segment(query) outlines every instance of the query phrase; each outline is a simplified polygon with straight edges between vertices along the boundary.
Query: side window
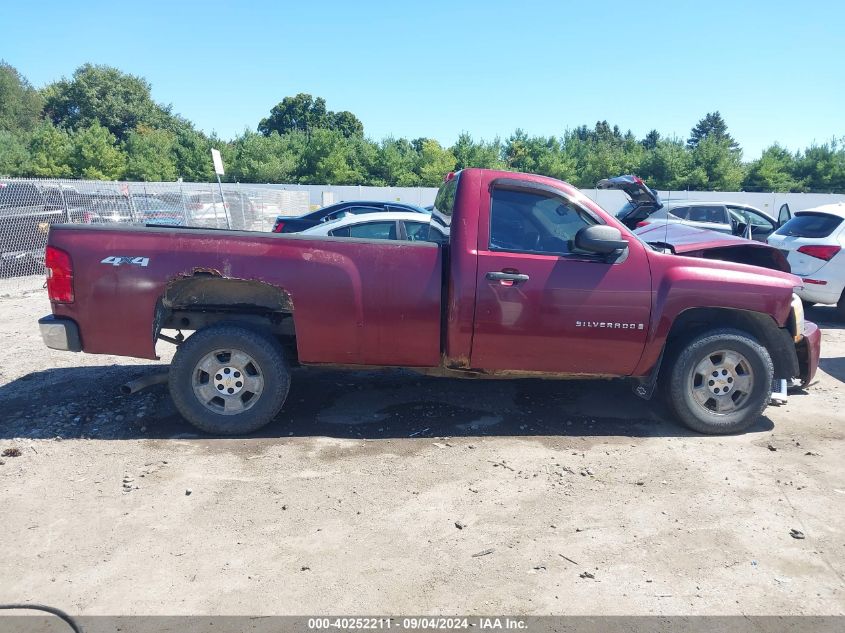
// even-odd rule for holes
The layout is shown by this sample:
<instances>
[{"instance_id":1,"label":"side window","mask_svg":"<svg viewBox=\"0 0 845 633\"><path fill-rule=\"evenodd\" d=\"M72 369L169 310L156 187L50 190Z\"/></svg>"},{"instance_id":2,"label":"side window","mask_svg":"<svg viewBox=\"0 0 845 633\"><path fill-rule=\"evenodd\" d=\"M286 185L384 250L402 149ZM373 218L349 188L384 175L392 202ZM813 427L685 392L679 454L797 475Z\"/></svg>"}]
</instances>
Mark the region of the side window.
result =
<instances>
[{"instance_id":1,"label":"side window","mask_svg":"<svg viewBox=\"0 0 845 633\"><path fill-rule=\"evenodd\" d=\"M324 217L320 222L328 222L342 218L351 215L363 214L377 212L382 210L374 207L358 206L352 206L350 207L346 207Z\"/></svg>"},{"instance_id":2,"label":"side window","mask_svg":"<svg viewBox=\"0 0 845 633\"><path fill-rule=\"evenodd\" d=\"M330 222L342 218L346 216L348 211L345 209L343 210L337 211L326 216L319 221L323 222Z\"/></svg>"},{"instance_id":3,"label":"side window","mask_svg":"<svg viewBox=\"0 0 845 633\"><path fill-rule=\"evenodd\" d=\"M669 212L676 217L683 219L689 219L690 207L676 207Z\"/></svg>"},{"instance_id":4,"label":"side window","mask_svg":"<svg viewBox=\"0 0 845 633\"><path fill-rule=\"evenodd\" d=\"M741 218L743 222L749 222L753 227L757 227L762 229L771 230L775 228L772 220L757 212L747 208L739 207L731 207L730 210L735 213Z\"/></svg>"},{"instance_id":5,"label":"side window","mask_svg":"<svg viewBox=\"0 0 845 633\"><path fill-rule=\"evenodd\" d=\"M406 231L406 239L409 241L429 241L429 237L432 232L428 223L405 221L404 224Z\"/></svg>"},{"instance_id":6,"label":"side window","mask_svg":"<svg viewBox=\"0 0 845 633\"><path fill-rule=\"evenodd\" d=\"M561 198L545 194L499 188L495 188L492 193L490 246L491 250L546 253L562 255L581 253L575 246L574 239L577 232L582 228L597 223L590 215L573 204Z\"/></svg>"},{"instance_id":7,"label":"side window","mask_svg":"<svg viewBox=\"0 0 845 633\"><path fill-rule=\"evenodd\" d=\"M340 228L330 232L332 236L352 237L370 239L378 239L397 240L396 221L390 221L388 222L375 222L363 223Z\"/></svg>"},{"instance_id":8,"label":"side window","mask_svg":"<svg viewBox=\"0 0 845 633\"><path fill-rule=\"evenodd\" d=\"M703 205L690 207L688 219L691 221L712 223L727 224L728 219L725 207L717 205Z\"/></svg>"},{"instance_id":9,"label":"side window","mask_svg":"<svg viewBox=\"0 0 845 633\"><path fill-rule=\"evenodd\" d=\"M349 207L343 210L349 214L363 214L368 213L379 212L384 210L376 207L360 206L356 206L354 207Z\"/></svg>"}]
</instances>

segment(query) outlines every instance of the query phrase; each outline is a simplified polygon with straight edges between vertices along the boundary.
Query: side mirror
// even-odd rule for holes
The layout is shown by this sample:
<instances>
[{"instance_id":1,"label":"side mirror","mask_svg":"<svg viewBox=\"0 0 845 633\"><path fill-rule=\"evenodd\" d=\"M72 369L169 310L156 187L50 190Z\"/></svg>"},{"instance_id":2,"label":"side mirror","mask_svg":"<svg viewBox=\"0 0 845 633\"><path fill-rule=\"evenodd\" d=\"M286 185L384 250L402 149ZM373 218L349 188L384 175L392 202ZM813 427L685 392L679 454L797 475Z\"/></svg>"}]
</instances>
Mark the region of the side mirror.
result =
<instances>
[{"instance_id":1,"label":"side mirror","mask_svg":"<svg viewBox=\"0 0 845 633\"><path fill-rule=\"evenodd\" d=\"M623 240L621 231L615 227L604 225L593 225L582 228L575 234L575 246L582 250L604 255L608 255L627 250L628 246L627 241Z\"/></svg>"}]
</instances>

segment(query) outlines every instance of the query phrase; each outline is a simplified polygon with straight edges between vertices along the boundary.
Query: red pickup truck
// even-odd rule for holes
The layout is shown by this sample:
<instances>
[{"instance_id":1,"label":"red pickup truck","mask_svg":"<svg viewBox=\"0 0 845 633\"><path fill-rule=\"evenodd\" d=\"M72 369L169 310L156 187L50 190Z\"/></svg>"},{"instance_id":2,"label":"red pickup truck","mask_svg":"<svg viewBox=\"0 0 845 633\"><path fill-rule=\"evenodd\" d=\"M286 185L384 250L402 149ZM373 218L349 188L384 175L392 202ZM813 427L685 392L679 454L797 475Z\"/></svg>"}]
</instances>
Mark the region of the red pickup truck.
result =
<instances>
[{"instance_id":1,"label":"red pickup truck","mask_svg":"<svg viewBox=\"0 0 845 633\"><path fill-rule=\"evenodd\" d=\"M282 407L288 391L291 366L404 367L434 375L483 378L628 378L639 396L649 398L659 382L677 419L705 434L736 432L753 423L768 404L775 381L798 380L807 386L816 371L820 345L819 328L804 319L801 302L792 292L802 281L789 273L708 258L682 256L645 242L572 186L543 176L467 168L448 179L438 191L432 219L450 227L450 244L157 227L55 225L50 230L46 258L52 315L39 320L43 339L50 348L156 359L157 339L179 344L170 369L169 390L180 413L198 428L217 434L249 433L270 421ZM162 329L194 331L189 337L162 335Z\"/></svg>"}]
</instances>

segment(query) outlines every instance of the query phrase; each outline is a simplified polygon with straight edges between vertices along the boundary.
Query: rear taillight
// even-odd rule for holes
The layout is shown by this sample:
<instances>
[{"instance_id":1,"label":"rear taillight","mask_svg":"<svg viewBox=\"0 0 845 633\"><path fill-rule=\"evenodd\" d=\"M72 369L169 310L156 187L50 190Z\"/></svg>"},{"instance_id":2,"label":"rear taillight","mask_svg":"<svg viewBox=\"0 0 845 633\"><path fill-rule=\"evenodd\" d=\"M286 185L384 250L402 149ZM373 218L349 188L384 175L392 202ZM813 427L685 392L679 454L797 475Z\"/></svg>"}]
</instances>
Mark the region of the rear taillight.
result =
<instances>
[{"instance_id":1,"label":"rear taillight","mask_svg":"<svg viewBox=\"0 0 845 633\"><path fill-rule=\"evenodd\" d=\"M809 256L827 261L831 260L841 249L841 246L831 245L804 245L799 248L798 252L805 254Z\"/></svg>"},{"instance_id":2,"label":"rear taillight","mask_svg":"<svg viewBox=\"0 0 845 633\"><path fill-rule=\"evenodd\" d=\"M51 301L59 303L70 303L74 302L73 279L73 265L69 254L63 250L49 245L46 247L45 260L48 296Z\"/></svg>"},{"instance_id":3,"label":"rear taillight","mask_svg":"<svg viewBox=\"0 0 845 633\"><path fill-rule=\"evenodd\" d=\"M636 228L640 228L648 225L651 223L648 221L641 221L637 223Z\"/></svg>"},{"instance_id":4,"label":"rear taillight","mask_svg":"<svg viewBox=\"0 0 845 633\"><path fill-rule=\"evenodd\" d=\"M272 232L277 233L281 233L284 226L284 222L279 219L277 219L274 224L272 231Z\"/></svg>"}]
</instances>

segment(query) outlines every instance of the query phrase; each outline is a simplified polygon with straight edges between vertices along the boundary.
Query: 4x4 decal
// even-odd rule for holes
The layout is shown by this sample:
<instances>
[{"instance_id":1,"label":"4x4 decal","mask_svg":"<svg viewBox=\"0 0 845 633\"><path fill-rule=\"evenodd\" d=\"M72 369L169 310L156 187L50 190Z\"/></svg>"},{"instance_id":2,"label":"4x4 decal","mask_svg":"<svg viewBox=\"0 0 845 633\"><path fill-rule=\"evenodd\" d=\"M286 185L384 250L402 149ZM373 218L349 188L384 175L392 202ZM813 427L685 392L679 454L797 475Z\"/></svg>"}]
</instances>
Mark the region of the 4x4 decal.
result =
<instances>
[{"instance_id":1,"label":"4x4 decal","mask_svg":"<svg viewBox=\"0 0 845 633\"><path fill-rule=\"evenodd\" d=\"M117 256L109 256L100 261L101 264L109 264L115 266L119 266L122 264L126 264L137 265L143 267L147 267L149 263L149 257Z\"/></svg>"}]
</instances>

